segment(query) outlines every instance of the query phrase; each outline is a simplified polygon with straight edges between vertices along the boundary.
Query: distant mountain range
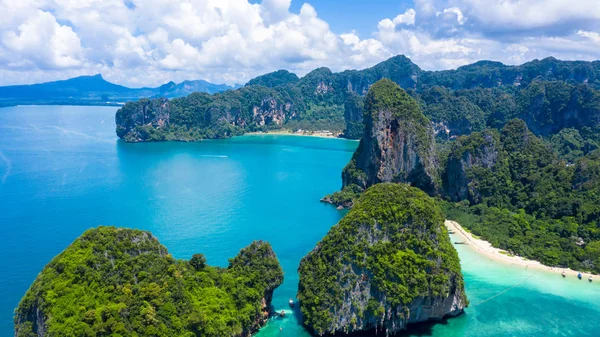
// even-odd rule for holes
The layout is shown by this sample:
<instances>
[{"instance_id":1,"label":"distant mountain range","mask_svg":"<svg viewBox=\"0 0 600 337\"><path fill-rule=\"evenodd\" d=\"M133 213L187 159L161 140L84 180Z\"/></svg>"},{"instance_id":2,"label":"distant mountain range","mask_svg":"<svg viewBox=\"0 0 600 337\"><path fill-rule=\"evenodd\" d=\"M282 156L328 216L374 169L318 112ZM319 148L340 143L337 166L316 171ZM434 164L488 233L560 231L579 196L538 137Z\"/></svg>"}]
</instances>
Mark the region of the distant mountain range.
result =
<instances>
[{"instance_id":1,"label":"distant mountain range","mask_svg":"<svg viewBox=\"0 0 600 337\"><path fill-rule=\"evenodd\" d=\"M183 97L195 92L203 92L212 94L242 87L238 85L232 86L221 84L214 84L203 80L187 81L177 84L172 81L156 88L130 88L108 82L98 73L92 76L81 76L65 80L28 85L17 85L0 87L0 106L6 106L24 104L65 104L88 105L121 105L125 102L145 98L172 98Z\"/></svg>"}]
</instances>

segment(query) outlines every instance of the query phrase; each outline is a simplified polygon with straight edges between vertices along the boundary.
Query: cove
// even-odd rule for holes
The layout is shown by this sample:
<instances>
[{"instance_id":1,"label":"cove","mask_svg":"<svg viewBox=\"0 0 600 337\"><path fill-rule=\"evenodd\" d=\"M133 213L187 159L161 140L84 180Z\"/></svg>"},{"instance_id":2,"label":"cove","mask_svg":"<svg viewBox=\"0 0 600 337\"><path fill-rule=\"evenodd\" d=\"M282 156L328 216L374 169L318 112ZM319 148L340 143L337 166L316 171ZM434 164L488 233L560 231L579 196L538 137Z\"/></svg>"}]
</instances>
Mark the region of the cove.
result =
<instances>
[{"instance_id":1,"label":"cove","mask_svg":"<svg viewBox=\"0 0 600 337\"><path fill-rule=\"evenodd\" d=\"M0 336L12 336L12 313L22 295L45 264L88 228L100 225L111 225L151 230L176 258L188 258L195 253L204 253L212 265L227 265L227 260L256 238L270 241L285 271L285 283L276 291L273 303L276 309L287 309L287 300L295 295L298 281L296 271L299 261L342 216L343 212L318 201L323 196L340 188L340 171L351 157L358 142L336 139L290 136L244 136L231 139L193 143L155 143L129 144L116 140L114 120L115 107L24 106L0 109L0 233L3 243L0 247ZM529 271L488 261L464 246L457 246L463 267L467 293L472 304L463 316L435 325L418 326L408 332L407 336L597 336L600 329L600 281L591 284L573 279L563 279L554 274ZM309 336L293 314L283 319L273 319L257 336Z\"/></svg>"}]
</instances>

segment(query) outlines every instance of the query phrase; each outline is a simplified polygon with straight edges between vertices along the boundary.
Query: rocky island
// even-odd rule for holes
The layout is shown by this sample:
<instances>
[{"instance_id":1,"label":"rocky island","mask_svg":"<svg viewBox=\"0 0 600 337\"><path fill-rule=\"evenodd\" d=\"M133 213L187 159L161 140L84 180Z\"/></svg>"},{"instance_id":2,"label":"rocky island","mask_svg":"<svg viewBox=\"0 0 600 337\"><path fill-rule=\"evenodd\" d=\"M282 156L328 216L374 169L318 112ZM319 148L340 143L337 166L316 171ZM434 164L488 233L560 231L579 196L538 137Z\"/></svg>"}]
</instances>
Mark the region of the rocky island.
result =
<instances>
[{"instance_id":1,"label":"rocky island","mask_svg":"<svg viewBox=\"0 0 600 337\"><path fill-rule=\"evenodd\" d=\"M423 114L417 102L395 83L387 79L383 79L373 85L366 96L364 108L364 132L358 147L351 160L342 172L342 191L330 196L325 197L323 201L347 207L351 206L353 201L361 191L375 184L383 182L396 182L407 183L419 188L431 194L435 194L439 187L438 171L438 161L436 155L434 133L431 123Z\"/></svg>"},{"instance_id":2,"label":"rocky island","mask_svg":"<svg viewBox=\"0 0 600 337\"><path fill-rule=\"evenodd\" d=\"M316 248L303 258L298 270L300 276L298 296L306 327L317 335L346 334L363 331L377 331L392 335L404 329L410 324L459 315L468 304L458 256L451 243L445 226L443 213L434 199L418 189L404 184L383 183L375 185L366 190L346 216L318 243Z\"/></svg>"},{"instance_id":3,"label":"rocky island","mask_svg":"<svg viewBox=\"0 0 600 337\"><path fill-rule=\"evenodd\" d=\"M175 260L150 232L110 227L100 227L87 231L54 259L43 269L22 299L15 313L15 337L75 336L248 336L266 323L274 289L283 282L283 272L269 243L256 241L240 251L230 262L227 268L210 267L202 254L195 254L189 261Z\"/></svg>"}]
</instances>

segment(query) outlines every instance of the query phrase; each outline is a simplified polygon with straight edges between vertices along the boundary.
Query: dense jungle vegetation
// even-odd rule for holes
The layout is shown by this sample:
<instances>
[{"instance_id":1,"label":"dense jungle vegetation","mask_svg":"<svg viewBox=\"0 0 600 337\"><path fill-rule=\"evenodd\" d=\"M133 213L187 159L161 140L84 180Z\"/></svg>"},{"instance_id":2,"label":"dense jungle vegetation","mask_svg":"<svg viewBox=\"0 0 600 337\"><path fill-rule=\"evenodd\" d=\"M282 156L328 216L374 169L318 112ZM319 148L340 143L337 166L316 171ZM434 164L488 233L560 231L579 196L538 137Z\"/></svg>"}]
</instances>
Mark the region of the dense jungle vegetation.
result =
<instances>
[{"instance_id":1,"label":"dense jungle vegetation","mask_svg":"<svg viewBox=\"0 0 600 337\"><path fill-rule=\"evenodd\" d=\"M269 305L273 290L283 281L283 272L269 244L264 242L256 241L242 250L235 258L231 259L227 268L210 267L202 254L195 254L189 261L175 260L161 244L148 232L110 227L101 227L87 231L45 267L21 301L15 313L15 337L37 336L41 330L48 336L244 336L260 327L265 317L265 306Z\"/></svg>"},{"instance_id":2,"label":"dense jungle vegetation","mask_svg":"<svg viewBox=\"0 0 600 337\"><path fill-rule=\"evenodd\" d=\"M517 66L508 66L497 62L483 61L446 71L424 71L404 56L396 56L371 68L333 73L328 68L319 68L300 78L286 71L279 71L256 78L244 88L214 95L197 94L164 103L159 110L155 101L138 102L127 105L117 113L118 135L130 141L163 140L187 140L228 137L250 131L266 131L280 128L341 130L347 138L361 138L364 133L365 96L371 85L383 78L388 78L402 87L418 102L423 113L431 122L436 135L440 180L461 180L462 187L445 185L436 195L445 200L449 216L462 219L464 225L493 243L512 252L550 264L600 272L599 246L598 179L600 132L600 62L562 61L552 58L536 60ZM493 164L460 157L491 139L494 147ZM356 185L328 197L334 204L350 205L362 191ZM519 140L519 134L529 141ZM353 175L362 176L358 169Z\"/></svg>"},{"instance_id":3,"label":"dense jungle vegetation","mask_svg":"<svg viewBox=\"0 0 600 337\"><path fill-rule=\"evenodd\" d=\"M522 120L512 120L500 131L494 129L461 137L453 144L445 174L446 196L445 209L449 218L456 220L475 234L514 254L537 260L547 265L568 267L578 270L591 270L600 274L600 228L598 223L600 216L600 151L593 141L584 141L576 130L568 130L545 141L532 134ZM461 161L465 164L471 159L471 167L465 169L467 177L467 193L461 196L452 193L456 190L451 186L458 181L452 171L456 168L452 162ZM477 163L471 158L487 158L495 163ZM563 150L557 153L556 148Z\"/></svg>"},{"instance_id":4,"label":"dense jungle vegetation","mask_svg":"<svg viewBox=\"0 0 600 337\"><path fill-rule=\"evenodd\" d=\"M514 254L537 260L545 264L600 273L600 222L600 154L597 129L585 125L600 109L596 91L585 85L576 86L560 82L533 82L516 96L515 106L523 112L511 115L527 119L514 118L506 121L495 118L493 123L499 128L486 128L457 137L450 136L444 131L436 137L437 171L443 184L438 190L426 190L430 195L438 197L443 204L448 218L456 220L475 234ZM365 132L357 151L342 173L343 189L323 199L328 202L346 207L351 206L364 190L382 177L373 175L392 171L395 177L406 175L407 161L399 158L418 151L427 142L419 141L411 148L400 150L393 146L399 136L389 134L395 139L383 140L387 147L367 158L359 156L363 143L373 143L387 127L396 129L408 116L392 122L392 126L372 125L368 117L393 108L365 105ZM468 116L478 116L460 104L461 98L445 88L433 87L428 92L430 101L452 99L454 110L429 104L426 109L450 116L455 113L467 113L455 119L472 126ZM392 99L399 104L403 101L389 95L380 100ZM367 93L367 103L376 85ZM503 113L495 115L509 118L511 114ZM413 178L417 183L426 176ZM560 128L560 124L572 126Z\"/></svg>"},{"instance_id":5,"label":"dense jungle vegetation","mask_svg":"<svg viewBox=\"0 0 600 337\"><path fill-rule=\"evenodd\" d=\"M342 133L345 137L357 139L362 136L363 99L370 86L382 78L389 78L406 90L419 102L425 115L435 124L438 137L447 139L492 127L499 128L515 117L523 119L535 134L546 136L560 132L563 128L574 128L580 131L587 127L596 132L600 122L600 62L560 61L553 58L532 61L519 66L507 66L497 62L484 61L447 71L424 71L404 56L396 56L371 68L333 73L328 68L318 68L302 78L283 70L257 77L242 88L212 95L195 93L187 97L168 101L162 110L170 117L159 122L156 118L157 104L146 100L126 104L117 114L117 135L129 141L191 140L229 137L247 132L277 129L329 130Z\"/></svg>"},{"instance_id":6,"label":"dense jungle vegetation","mask_svg":"<svg viewBox=\"0 0 600 337\"><path fill-rule=\"evenodd\" d=\"M419 189L403 184L384 183L374 185L366 190L348 213L317 245L301 262L299 269L300 280L298 296L305 323L319 335L335 332L342 324L353 325L347 322L354 315L354 323L374 329L386 325L385 320L407 320L411 303L418 297L430 298L434 301L457 295L457 301L467 304L458 255L451 244L444 222L443 214L437 202Z\"/></svg>"}]
</instances>

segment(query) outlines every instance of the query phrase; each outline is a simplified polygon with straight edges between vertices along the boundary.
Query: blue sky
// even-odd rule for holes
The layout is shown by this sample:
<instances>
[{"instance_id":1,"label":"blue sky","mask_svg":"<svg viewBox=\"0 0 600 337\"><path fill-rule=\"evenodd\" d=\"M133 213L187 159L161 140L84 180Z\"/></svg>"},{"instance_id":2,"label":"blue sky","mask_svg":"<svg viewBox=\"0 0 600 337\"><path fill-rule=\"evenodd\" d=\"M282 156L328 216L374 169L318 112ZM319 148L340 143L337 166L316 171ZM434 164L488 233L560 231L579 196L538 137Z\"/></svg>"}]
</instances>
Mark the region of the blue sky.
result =
<instances>
[{"instance_id":1,"label":"blue sky","mask_svg":"<svg viewBox=\"0 0 600 337\"><path fill-rule=\"evenodd\" d=\"M329 23L332 31L339 34L355 30L360 38L367 38L371 36L372 32L376 31L378 22L382 19L390 16L390 13L403 13L408 9L414 7L413 1L391 0L374 1L356 0L318 0L314 1L307 1L312 5L323 20ZM290 9L292 12L299 13L301 7L304 2L300 1L292 1Z\"/></svg>"},{"instance_id":2,"label":"blue sky","mask_svg":"<svg viewBox=\"0 0 600 337\"><path fill-rule=\"evenodd\" d=\"M485 59L511 64L519 64L538 58L553 56L560 59L577 60L600 60L600 8L596 0L398 0L342 1L232 0L0 0L0 85L31 83L69 78L74 76L99 73L112 82L135 87L159 85L171 81L178 82L189 79L203 79L216 83L244 83L255 76L279 69L287 69L301 76L318 67L325 66L337 71L370 67L395 55L404 54L423 69L431 70L450 69Z\"/></svg>"}]
</instances>

